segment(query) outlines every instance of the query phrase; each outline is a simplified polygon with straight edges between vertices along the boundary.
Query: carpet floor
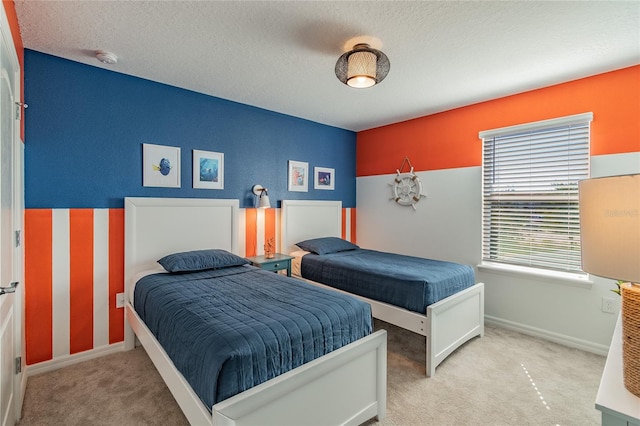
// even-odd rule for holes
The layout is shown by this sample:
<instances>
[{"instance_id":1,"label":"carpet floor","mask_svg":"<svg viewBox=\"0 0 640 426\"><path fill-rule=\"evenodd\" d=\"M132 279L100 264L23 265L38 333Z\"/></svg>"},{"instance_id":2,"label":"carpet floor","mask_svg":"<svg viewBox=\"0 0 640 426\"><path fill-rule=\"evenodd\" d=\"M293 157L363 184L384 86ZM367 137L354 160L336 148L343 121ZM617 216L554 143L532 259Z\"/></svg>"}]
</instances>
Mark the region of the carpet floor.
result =
<instances>
[{"instance_id":1,"label":"carpet floor","mask_svg":"<svg viewBox=\"0 0 640 426\"><path fill-rule=\"evenodd\" d=\"M437 369L434 377L427 379L425 375L425 338L376 319L376 329L385 328L388 332L388 378L387 417L380 422L371 419L366 425L394 426L431 425L575 425L600 425L600 413L593 407L605 361L605 357L570 348L509 330L487 326L484 337L472 339L448 357ZM113 354L28 378L20 426L39 425L116 425L120 426L155 425L184 425L188 423L143 349L138 347L132 351Z\"/></svg>"}]
</instances>

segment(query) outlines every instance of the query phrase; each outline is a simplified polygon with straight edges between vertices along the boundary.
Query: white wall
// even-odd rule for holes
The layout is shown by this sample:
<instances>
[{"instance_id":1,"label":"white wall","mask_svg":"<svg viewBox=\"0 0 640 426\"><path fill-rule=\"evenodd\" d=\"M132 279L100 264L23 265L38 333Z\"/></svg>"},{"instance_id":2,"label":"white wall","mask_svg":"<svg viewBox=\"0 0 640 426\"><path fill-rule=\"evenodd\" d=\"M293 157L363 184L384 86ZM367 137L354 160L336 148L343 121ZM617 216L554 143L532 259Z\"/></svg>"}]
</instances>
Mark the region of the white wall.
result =
<instances>
[{"instance_id":1,"label":"white wall","mask_svg":"<svg viewBox=\"0 0 640 426\"><path fill-rule=\"evenodd\" d=\"M481 167L471 167L423 172L418 173L427 197L416 204L416 209L400 206L391 200L391 185L394 174L357 178L357 243L363 247L462 263L477 266L481 259ZM614 299L619 310L619 296L609 291L615 287L614 281L591 276L593 284L578 285L569 282L512 273L480 271L476 268L477 281L485 283L485 311L487 322L511 328L569 345L605 355L610 342L617 315L601 311L601 301L603 297ZM640 173L640 153L632 153L591 157L591 176L595 177L624 174Z\"/></svg>"}]
</instances>

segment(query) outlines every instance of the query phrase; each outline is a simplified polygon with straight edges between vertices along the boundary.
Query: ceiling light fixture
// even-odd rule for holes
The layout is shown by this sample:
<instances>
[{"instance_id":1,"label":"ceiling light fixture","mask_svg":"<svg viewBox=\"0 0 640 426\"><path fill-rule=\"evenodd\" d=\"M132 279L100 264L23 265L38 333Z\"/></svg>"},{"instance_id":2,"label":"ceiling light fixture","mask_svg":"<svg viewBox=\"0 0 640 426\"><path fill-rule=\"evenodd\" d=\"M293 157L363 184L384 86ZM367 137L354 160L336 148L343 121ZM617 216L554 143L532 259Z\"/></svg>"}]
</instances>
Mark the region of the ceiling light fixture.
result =
<instances>
[{"instance_id":1,"label":"ceiling light fixture","mask_svg":"<svg viewBox=\"0 0 640 426\"><path fill-rule=\"evenodd\" d=\"M387 56L379 50L371 48L369 44L363 43L355 44L352 50L341 55L336 64L335 71L337 78L343 83L355 88L367 88L379 83L386 77L390 69L390 63Z\"/></svg>"},{"instance_id":2,"label":"ceiling light fixture","mask_svg":"<svg viewBox=\"0 0 640 426\"><path fill-rule=\"evenodd\" d=\"M105 64L112 65L117 63L118 59L118 57L114 54L110 52L101 50L97 50L95 53L97 59L103 63Z\"/></svg>"}]
</instances>

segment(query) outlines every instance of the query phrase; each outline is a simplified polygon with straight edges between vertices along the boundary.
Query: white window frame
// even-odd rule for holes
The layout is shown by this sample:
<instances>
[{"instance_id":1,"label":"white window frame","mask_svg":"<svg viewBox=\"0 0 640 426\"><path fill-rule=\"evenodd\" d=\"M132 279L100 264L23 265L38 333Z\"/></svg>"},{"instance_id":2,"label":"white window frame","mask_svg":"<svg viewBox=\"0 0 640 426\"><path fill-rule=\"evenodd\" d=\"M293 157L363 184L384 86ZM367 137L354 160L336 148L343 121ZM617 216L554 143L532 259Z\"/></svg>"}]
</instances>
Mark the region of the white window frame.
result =
<instances>
[{"instance_id":1,"label":"white window frame","mask_svg":"<svg viewBox=\"0 0 640 426\"><path fill-rule=\"evenodd\" d=\"M509 273L513 272L573 282L588 282L588 275L580 269L578 194L577 181L589 177L590 159L590 126L594 113L584 113L550 120L540 121L479 132L479 137L483 142L482 183L482 261L478 268ZM535 157L519 154L515 155L502 152L498 154L492 149L499 146L502 151L503 146L494 144L527 143L525 139L553 129L567 128L570 133L571 126L586 127L586 147L583 136L581 143L583 151L579 154L587 156L578 160L587 163L579 165L580 177L575 180L575 189L572 185L563 199L567 204L566 221L567 229L565 239L573 242L559 248L558 252L566 253L563 266L561 261L557 263L552 259L547 266L543 250L536 250L536 244L540 246L541 235L550 228L546 218L539 213L536 220L530 219L534 216L531 211L540 208L536 204L512 210L512 206L507 210L501 210L502 203L538 201L543 203L556 198L559 193L552 193L548 190L525 189L530 176L544 180L552 176L546 171L541 172L535 166ZM517 238L508 235L514 228L512 219L518 215L517 211L530 213L525 227L536 232L518 232ZM532 237L527 241L528 249L516 254L495 247L504 247L515 240L523 240L525 233ZM527 173L506 173L505 157L514 160L518 171L524 166ZM537 144L535 140L529 142L529 148L539 148L539 153L545 156L551 155L544 142ZM552 237L553 243L563 244L562 237ZM528 166L523 158L534 159ZM493 167L493 161L497 161L499 170ZM505 180L509 182L510 189L506 190ZM567 171L575 170L569 165ZM515 247L522 247L519 241Z\"/></svg>"}]
</instances>

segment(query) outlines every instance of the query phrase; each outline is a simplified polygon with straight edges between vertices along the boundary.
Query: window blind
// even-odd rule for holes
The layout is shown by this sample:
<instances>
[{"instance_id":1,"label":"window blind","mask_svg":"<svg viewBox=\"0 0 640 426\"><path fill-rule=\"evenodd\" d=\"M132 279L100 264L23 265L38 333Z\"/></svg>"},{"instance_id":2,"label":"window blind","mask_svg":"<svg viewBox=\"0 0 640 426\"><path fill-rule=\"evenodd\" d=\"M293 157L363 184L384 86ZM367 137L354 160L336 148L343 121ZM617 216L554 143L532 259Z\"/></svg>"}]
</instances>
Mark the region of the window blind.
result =
<instances>
[{"instance_id":1,"label":"window blind","mask_svg":"<svg viewBox=\"0 0 640 426\"><path fill-rule=\"evenodd\" d=\"M581 273L581 259L578 196L578 182L589 177L589 145L591 113L573 116L482 132L480 136L483 141L483 184L482 256L483 262L522 266L564 272Z\"/></svg>"}]
</instances>

